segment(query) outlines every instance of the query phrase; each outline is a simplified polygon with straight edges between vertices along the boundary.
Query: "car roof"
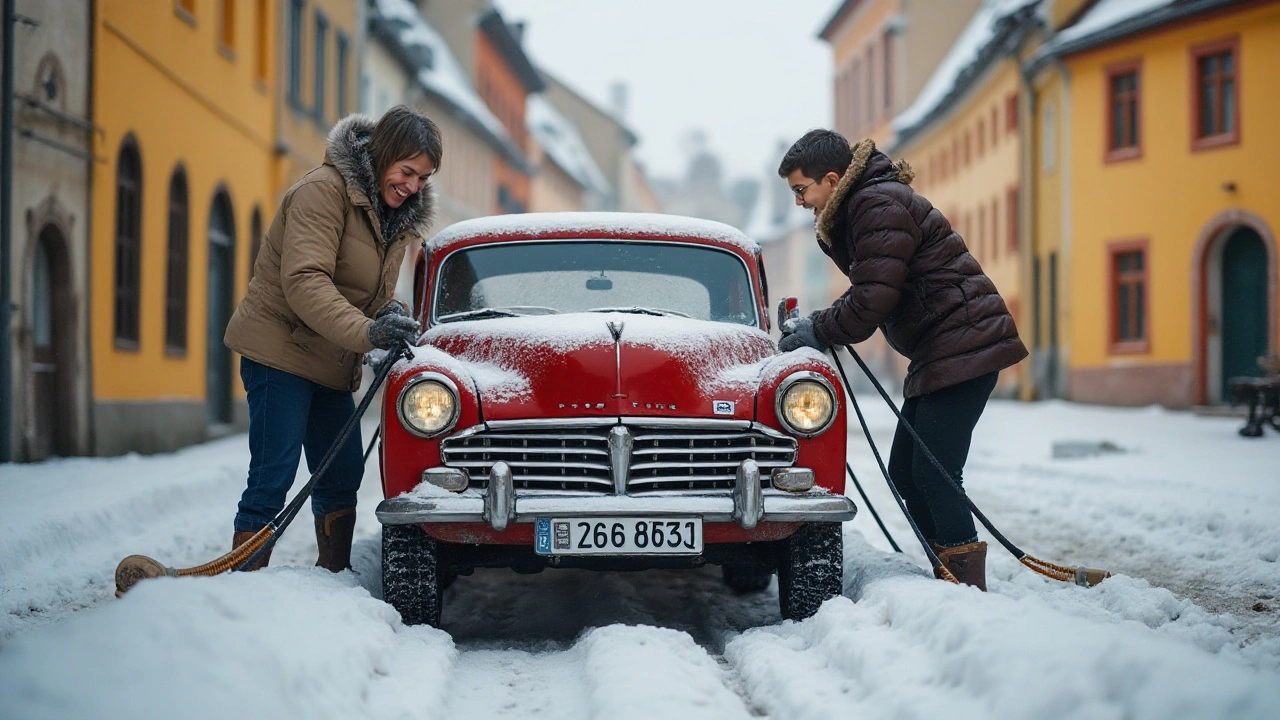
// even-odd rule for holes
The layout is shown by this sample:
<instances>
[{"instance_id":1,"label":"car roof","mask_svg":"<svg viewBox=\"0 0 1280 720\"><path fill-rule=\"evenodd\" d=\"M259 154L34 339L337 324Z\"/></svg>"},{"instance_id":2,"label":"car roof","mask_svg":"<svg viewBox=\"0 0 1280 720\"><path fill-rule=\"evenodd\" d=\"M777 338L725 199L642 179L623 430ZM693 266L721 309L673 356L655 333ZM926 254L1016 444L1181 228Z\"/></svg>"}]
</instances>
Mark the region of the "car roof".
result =
<instances>
[{"instance_id":1,"label":"car roof","mask_svg":"<svg viewBox=\"0 0 1280 720\"><path fill-rule=\"evenodd\" d=\"M565 212L561 213L530 213L501 215L467 220L451 225L426 242L425 248L432 253L480 239L515 240L571 238L598 238L684 240L732 248L751 256L760 253L759 246L739 230L726 224L703 219L661 214L609 212Z\"/></svg>"}]
</instances>

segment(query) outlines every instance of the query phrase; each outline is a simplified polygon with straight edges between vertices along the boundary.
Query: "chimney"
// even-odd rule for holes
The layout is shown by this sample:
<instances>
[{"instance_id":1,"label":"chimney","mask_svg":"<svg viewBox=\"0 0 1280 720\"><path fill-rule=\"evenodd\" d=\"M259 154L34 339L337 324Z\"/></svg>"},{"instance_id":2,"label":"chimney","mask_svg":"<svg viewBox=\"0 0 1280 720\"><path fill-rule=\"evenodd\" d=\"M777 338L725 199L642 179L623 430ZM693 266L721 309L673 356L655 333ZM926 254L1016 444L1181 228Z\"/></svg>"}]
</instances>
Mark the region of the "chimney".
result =
<instances>
[{"instance_id":1,"label":"chimney","mask_svg":"<svg viewBox=\"0 0 1280 720\"><path fill-rule=\"evenodd\" d=\"M625 122L627 111L627 102L628 88L626 83L622 81L616 81L610 85L610 99L611 111L617 121Z\"/></svg>"}]
</instances>

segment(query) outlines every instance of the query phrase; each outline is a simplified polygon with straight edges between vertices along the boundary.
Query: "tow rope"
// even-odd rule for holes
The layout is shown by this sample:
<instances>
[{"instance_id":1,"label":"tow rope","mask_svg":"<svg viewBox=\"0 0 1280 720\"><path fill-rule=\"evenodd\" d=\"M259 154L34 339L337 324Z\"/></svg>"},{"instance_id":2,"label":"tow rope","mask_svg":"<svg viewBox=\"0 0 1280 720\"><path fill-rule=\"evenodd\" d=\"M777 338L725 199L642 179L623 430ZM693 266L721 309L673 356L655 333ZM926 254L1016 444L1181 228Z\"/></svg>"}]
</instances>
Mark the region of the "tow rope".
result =
<instances>
[{"instance_id":1,"label":"tow rope","mask_svg":"<svg viewBox=\"0 0 1280 720\"><path fill-rule=\"evenodd\" d=\"M355 410L345 423L317 469L291 502L269 523L244 543L217 559L195 567L177 569L169 567L145 555L130 555L120 562L115 573L116 597L120 597L141 580L159 577L210 576L247 567L273 547L312 492L317 482L324 474L372 401L376 392L385 381L394 365L401 359L412 358L412 351L407 344L389 352L377 366L372 383ZM363 455L366 463L380 433L380 427L375 431Z\"/></svg>"},{"instance_id":2,"label":"tow rope","mask_svg":"<svg viewBox=\"0 0 1280 720\"><path fill-rule=\"evenodd\" d=\"M1069 567L1045 561L1025 553L998 531L967 494L959 483L936 458L912 425L908 422L870 369L854 349L846 345L846 349L929 461L961 496L972 513L1000 544L1022 564L1035 572L1053 579L1088 587L1094 586L1113 574L1108 571L1082 567ZM907 510L905 503L890 477L855 396L843 365L833 347L830 353L835 362L845 389L883 476L899 506L924 550L935 572L944 579L955 584L959 582L941 562ZM870 508L866 495L858 485L859 492ZM851 477L852 469L845 463ZM889 536L882 523L880 528Z\"/></svg>"}]
</instances>

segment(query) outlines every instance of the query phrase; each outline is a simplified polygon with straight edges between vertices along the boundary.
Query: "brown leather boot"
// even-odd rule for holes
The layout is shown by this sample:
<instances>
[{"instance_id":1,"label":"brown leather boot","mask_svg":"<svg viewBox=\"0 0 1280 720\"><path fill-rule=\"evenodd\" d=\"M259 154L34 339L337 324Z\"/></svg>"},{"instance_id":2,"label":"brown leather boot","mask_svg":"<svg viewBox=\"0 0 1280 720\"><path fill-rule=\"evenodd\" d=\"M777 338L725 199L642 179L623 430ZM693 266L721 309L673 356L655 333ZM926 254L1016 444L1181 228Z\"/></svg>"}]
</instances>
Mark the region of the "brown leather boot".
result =
<instances>
[{"instance_id":1,"label":"brown leather boot","mask_svg":"<svg viewBox=\"0 0 1280 720\"><path fill-rule=\"evenodd\" d=\"M985 561L987 549L987 544L983 540L953 547L945 547L933 546L935 553L944 566L951 572L960 583L977 587L983 592L987 591L985 575Z\"/></svg>"},{"instance_id":2,"label":"brown leather boot","mask_svg":"<svg viewBox=\"0 0 1280 720\"><path fill-rule=\"evenodd\" d=\"M353 507L314 517L318 551L318 558L316 566L325 568L335 573L350 568L350 555L357 509Z\"/></svg>"},{"instance_id":3,"label":"brown leather boot","mask_svg":"<svg viewBox=\"0 0 1280 720\"><path fill-rule=\"evenodd\" d=\"M244 569L246 571L255 571L267 566L269 561L272 550L269 548L260 555L258 559ZM233 549L239 547L253 537L257 533L254 531L247 531L243 532L235 532L233 539Z\"/></svg>"}]
</instances>

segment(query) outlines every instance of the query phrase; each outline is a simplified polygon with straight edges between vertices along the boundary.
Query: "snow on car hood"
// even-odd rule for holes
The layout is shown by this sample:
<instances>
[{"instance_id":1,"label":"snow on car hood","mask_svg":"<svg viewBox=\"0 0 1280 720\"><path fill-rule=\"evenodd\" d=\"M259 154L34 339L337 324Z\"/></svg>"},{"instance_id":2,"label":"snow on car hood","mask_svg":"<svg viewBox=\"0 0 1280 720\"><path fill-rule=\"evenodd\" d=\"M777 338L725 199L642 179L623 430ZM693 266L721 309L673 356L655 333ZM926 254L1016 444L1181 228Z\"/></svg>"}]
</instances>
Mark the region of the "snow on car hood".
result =
<instances>
[{"instance_id":1,"label":"snow on car hood","mask_svg":"<svg viewBox=\"0 0 1280 720\"><path fill-rule=\"evenodd\" d=\"M458 369L479 369L487 379L475 378L485 420L601 416L710 417L754 419L755 383L736 381L744 368L776 355L776 347L767 334L754 327L667 316L660 317L627 313L577 313L561 315L477 320L436 325L424 335L424 342L464 365ZM424 359L432 357L430 348L420 348ZM610 323L619 331L617 344Z\"/></svg>"}]
</instances>

